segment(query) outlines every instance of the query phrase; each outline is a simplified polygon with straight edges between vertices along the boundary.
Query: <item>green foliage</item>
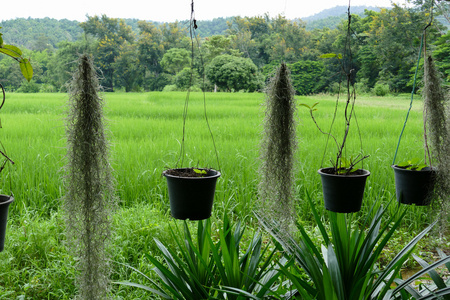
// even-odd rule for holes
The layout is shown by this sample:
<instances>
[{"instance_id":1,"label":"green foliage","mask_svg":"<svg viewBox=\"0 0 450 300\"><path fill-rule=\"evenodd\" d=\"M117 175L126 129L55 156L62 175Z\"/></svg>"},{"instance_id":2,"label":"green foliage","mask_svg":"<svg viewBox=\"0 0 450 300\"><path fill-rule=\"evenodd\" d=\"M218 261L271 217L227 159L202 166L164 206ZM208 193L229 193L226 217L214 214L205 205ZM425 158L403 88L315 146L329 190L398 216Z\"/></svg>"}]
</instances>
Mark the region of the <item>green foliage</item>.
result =
<instances>
[{"instance_id":1,"label":"green foliage","mask_svg":"<svg viewBox=\"0 0 450 300\"><path fill-rule=\"evenodd\" d=\"M389 85L385 83L379 82L377 82L373 88L371 92L377 96L379 96L383 97L389 94L390 90Z\"/></svg>"},{"instance_id":2,"label":"green foliage","mask_svg":"<svg viewBox=\"0 0 450 300\"><path fill-rule=\"evenodd\" d=\"M261 84L257 67L250 59L246 58L237 57L225 54L216 56L206 68L206 75L211 82L221 89L228 91L238 91L242 90L246 91L253 92L260 88Z\"/></svg>"},{"instance_id":3,"label":"green foliage","mask_svg":"<svg viewBox=\"0 0 450 300\"><path fill-rule=\"evenodd\" d=\"M418 299L437 299L450 300L450 278L445 279L439 275L435 269L444 264L450 273L450 256L448 256L440 249L436 249L440 258L439 260L430 265L421 258L413 254L414 258L423 269L419 271L409 278L404 280L398 278L394 279L397 286L393 292L392 290L392 296L396 296L398 293L402 293L402 300L411 298ZM428 274L432 281L432 283L428 283L420 284L418 288L413 287L414 282L421 279L424 274ZM410 294L411 297L406 298L406 293Z\"/></svg>"},{"instance_id":4,"label":"green foliage","mask_svg":"<svg viewBox=\"0 0 450 300\"><path fill-rule=\"evenodd\" d=\"M322 78L326 77L323 61L299 61L288 66L290 67L291 73L292 83L298 95L307 95L316 93L322 89L324 85L324 81Z\"/></svg>"},{"instance_id":5,"label":"green foliage","mask_svg":"<svg viewBox=\"0 0 450 300\"><path fill-rule=\"evenodd\" d=\"M281 272L291 281L293 286L304 299L321 299L325 300L334 299L382 299L387 293L391 293L390 287L403 264L408 258L413 248L417 243L436 223L430 225L409 243L381 270L377 267L377 262L384 248L399 227L407 209L400 209L393 217L387 217L387 210L382 208L370 212L359 226L353 222L351 213L347 215L329 212L329 233L322 218L317 212L311 199L308 194L308 200L324 244L320 246L316 245L301 224L296 224L301 236L299 242L291 236L286 237L286 233L281 232L277 223L259 216L259 220L263 225L282 246L290 262L285 266L281 266ZM297 275L306 272L307 278Z\"/></svg>"},{"instance_id":6,"label":"green foliage","mask_svg":"<svg viewBox=\"0 0 450 300\"><path fill-rule=\"evenodd\" d=\"M0 21L0 26L3 27L4 38L12 44L21 47L35 51L42 51L45 49L53 50L58 48L58 44L63 41L74 42L81 37L83 31L79 24L79 22L65 19L58 20L45 17L47 18L19 18L8 20Z\"/></svg>"},{"instance_id":7,"label":"green foliage","mask_svg":"<svg viewBox=\"0 0 450 300\"><path fill-rule=\"evenodd\" d=\"M40 88L38 84L37 84L35 80L32 80L32 81L22 84L18 90L17 88L17 92L26 93L36 93L40 92Z\"/></svg>"},{"instance_id":8,"label":"green foliage","mask_svg":"<svg viewBox=\"0 0 450 300\"><path fill-rule=\"evenodd\" d=\"M193 171L198 174L205 175L207 174L207 171L203 169L202 170L194 168Z\"/></svg>"},{"instance_id":9,"label":"green foliage","mask_svg":"<svg viewBox=\"0 0 450 300\"><path fill-rule=\"evenodd\" d=\"M176 75L174 80L176 85L178 89L179 90L183 91L188 89L194 86L198 85L198 84L200 80L199 76L196 71L190 68L191 67L187 67L183 69Z\"/></svg>"},{"instance_id":10,"label":"green foliage","mask_svg":"<svg viewBox=\"0 0 450 300\"><path fill-rule=\"evenodd\" d=\"M61 72L67 67L72 68L74 59L63 57L58 44L64 42L77 46L90 34L89 48L93 46L96 63L103 73L102 85L112 92L115 86L130 91L148 90L158 91L171 82L161 83L158 77L163 73L162 58L173 49L190 50L189 32L182 22L158 23L110 18L103 16L88 17L86 22L78 23L74 21L46 19L19 19L0 22L5 30L5 38L13 44L39 52L48 51L51 59L42 65L43 74L35 80L39 84L51 84L59 91L65 91L66 74ZM340 81L336 75L341 67L333 60L323 61L323 65L310 65L320 60L321 55L340 52L346 40L346 8L340 7L341 12L327 20L329 26L312 29L310 21L289 20L279 15L272 18L268 16L221 18L210 21L197 21L200 50L194 58L194 67L202 78L204 69L214 57L225 54L249 58L265 75L273 62L285 62L290 65L292 74L299 77L293 79L298 95L327 92ZM379 80L388 84L393 93L409 92L411 88L408 84L413 73L410 68L414 63L419 45L418 37L430 18L420 9L395 6L389 9L370 8L363 12L360 7L352 7L352 33L351 37L354 66L357 81L366 80L368 89L372 89ZM427 40L436 46L432 51L438 60L437 64L441 71L448 72L446 35L440 36L439 30L445 32L436 18L434 25L428 29ZM125 41L138 48L132 52L121 52L120 48ZM306 62L306 71L296 72L291 64ZM173 75L186 66L181 64L175 71L169 67L168 71ZM5 84L17 89L21 83L16 83L13 77L14 84ZM33 68L38 61L33 57ZM249 78L241 78L251 83ZM211 91L214 86L206 86ZM450 81L446 72L445 78ZM314 74L309 76L311 69ZM116 70L119 64L123 66Z\"/></svg>"},{"instance_id":11,"label":"green foliage","mask_svg":"<svg viewBox=\"0 0 450 300\"><path fill-rule=\"evenodd\" d=\"M436 64L439 69L444 75L445 80L448 82L450 81L450 46L448 42L448 41L450 37L450 32L447 32L447 33L438 38L435 43L436 47L434 51L433 50L433 55L436 60Z\"/></svg>"},{"instance_id":12,"label":"green foliage","mask_svg":"<svg viewBox=\"0 0 450 300\"><path fill-rule=\"evenodd\" d=\"M4 34L0 33L0 53L2 53L9 56L18 62L19 62L20 69L24 78L28 81L30 81L33 76L33 69L29 60L29 59L25 58L22 56L22 52L18 47L11 45L4 44L2 36ZM2 28L1 26L0 29Z\"/></svg>"},{"instance_id":13,"label":"green foliage","mask_svg":"<svg viewBox=\"0 0 450 300\"><path fill-rule=\"evenodd\" d=\"M408 170L412 170L419 171L428 166L426 164L421 162L419 158L413 158L399 163L398 162L397 166L403 168L404 168Z\"/></svg>"},{"instance_id":14,"label":"green foliage","mask_svg":"<svg viewBox=\"0 0 450 300\"><path fill-rule=\"evenodd\" d=\"M153 270L158 276L161 281L155 281L135 268L129 266L133 270L143 276L152 286L129 282L116 282L116 283L140 288L166 299L230 299L235 300L253 297L260 299L272 293L270 288L274 287L279 274L274 268L276 262L275 249L269 250L270 245L263 246L263 241L260 234L255 234L248 245L244 247L242 239L244 235L245 227L241 227L240 221L234 227L225 213L224 215L222 225L218 232L218 241L213 240L214 233L210 219L198 222L197 237L193 239L187 222L184 220L184 238L179 238L172 229L172 233L178 245L178 251L165 246L158 239L154 239L159 251L159 255L146 254L146 258L155 266ZM157 259L160 254L164 260L163 264Z\"/></svg>"},{"instance_id":15,"label":"green foliage","mask_svg":"<svg viewBox=\"0 0 450 300\"><path fill-rule=\"evenodd\" d=\"M190 66L191 62L191 54L188 50L179 48L171 48L164 54L160 62L160 63L164 70L171 74L176 74L185 68Z\"/></svg>"}]
</instances>

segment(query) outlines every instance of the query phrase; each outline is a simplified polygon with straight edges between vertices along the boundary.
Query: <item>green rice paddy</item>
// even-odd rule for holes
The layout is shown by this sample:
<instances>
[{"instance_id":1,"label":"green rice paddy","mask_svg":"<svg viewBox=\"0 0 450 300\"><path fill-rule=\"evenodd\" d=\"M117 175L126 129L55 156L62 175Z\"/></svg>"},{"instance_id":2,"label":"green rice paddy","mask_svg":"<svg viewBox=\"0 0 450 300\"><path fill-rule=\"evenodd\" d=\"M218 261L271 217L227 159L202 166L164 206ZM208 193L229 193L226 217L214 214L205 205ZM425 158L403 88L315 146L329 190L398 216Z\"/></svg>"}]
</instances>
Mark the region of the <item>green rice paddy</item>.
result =
<instances>
[{"instance_id":1,"label":"green rice paddy","mask_svg":"<svg viewBox=\"0 0 450 300\"><path fill-rule=\"evenodd\" d=\"M253 204L257 193L259 145L264 108L264 94L228 93L191 93L185 127L184 155L179 156L183 135L183 112L187 93L146 93L104 93L105 109L111 145L110 151L120 205L115 217L114 260L131 264L144 272L150 268L142 260L143 253L154 250L152 238L156 236L167 243L171 240L168 228L171 219L165 178L160 175L165 168L195 166L220 169L222 175L217 185L213 219L226 209L241 218L249 217L249 225L256 225L251 221ZM64 249L64 224L58 210L64 193L62 182L65 150L64 115L67 98L66 94L20 94L10 93L0 115L1 121L0 140L15 164L2 172L1 183L2 193L14 193L15 201L11 206L5 250L0 256L0 299L15 299L23 295L27 299L70 299L74 294L73 275L73 262ZM368 212L372 204L395 206L394 174L391 168L398 139L410 101L409 95L386 97L359 96L346 150L347 158L362 152L371 156L364 161L363 167L371 172L367 184L362 213ZM306 108L298 106L298 140L296 181L297 191L297 209L299 220L306 222L312 220L307 202L303 200L307 191L313 197L319 210L323 210L320 178L316 171L322 166L327 166L336 151L332 141L327 142L327 137L317 130ZM422 100L416 96L396 161L424 156L423 143ZM319 125L326 131L330 127L336 102L336 96L320 96L298 97L298 103L312 104L320 101L315 116ZM404 231L422 229L429 220L428 209L411 207L404 225ZM340 99L333 133L340 141L344 129L343 116L344 99ZM142 296L141 292L118 287L115 293L118 299L134 299ZM132 279L134 275L124 268L116 267L114 277L119 280ZM216 150L205 118L204 103L216 146Z\"/></svg>"}]
</instances>

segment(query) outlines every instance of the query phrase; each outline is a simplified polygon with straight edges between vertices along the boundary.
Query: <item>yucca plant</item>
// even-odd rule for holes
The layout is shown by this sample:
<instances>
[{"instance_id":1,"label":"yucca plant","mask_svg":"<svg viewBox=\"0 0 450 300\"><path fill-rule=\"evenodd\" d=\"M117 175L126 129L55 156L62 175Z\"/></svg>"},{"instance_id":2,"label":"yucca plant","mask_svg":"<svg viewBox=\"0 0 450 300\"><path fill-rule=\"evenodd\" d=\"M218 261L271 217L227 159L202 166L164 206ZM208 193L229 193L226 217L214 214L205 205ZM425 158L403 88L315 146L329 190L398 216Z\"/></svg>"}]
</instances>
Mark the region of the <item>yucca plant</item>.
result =
<instances>
[{"instance_id":1,"label":"yucca plant","mask_svg":"<svg viewBox=\"0 0 450 300\"><path fill-rule=\"evenodd\" d=\"M259 168L259 183L258 190L260 206L260 213L277 219L287 232L293 223L295 213L294 208L294 202L295 196L294 187L295 161L294 157L297 146L296 125L296 102L294 97L295 93L290 77L290 72L286 64L282 63L271 79L266 89L265 116L263 123L263 131L260 149L260 158L261 164Z\"/></svg>"},{"instance_id":2,"label":"yucca plant","mask_svg":"<svg viewBox=\"0 0 450 300\"><path fill-rule=\"evenodd\" d=\"M66 157L67 161L65 180L66 193L64 197L63 208L65 212L67 237L70 245L69 249L78 261L78 273L77 280L79 299L107 299L109 295L109 280L110 268L108 260L109 256L107 250L111 234L110 229L112 212L115 205L114 186L111 167L108 154L109 147L104 129L103 100L99 95L99 86L91 55L82 55L79 60L79 66L74 76L71 84L68 105L68 116L66 121L67 151Z\"/></svg>"},{"instance_id":3,"label":"yucca plant","mask_svg":"<svg viewBox=\"0 0 450 300\"><path fill-rule=\"evenodd\" d=\"M417 272L417 273L405 280L397 278L394 282L398 285L391 293L392 297L398 299L435 299L450 300L450 278L445 279L439 275L435 268L445 265L448 271L446 272L450 272L450 256L447 256L442 250L438 249L437 251L440 257L439 260L430 265L418 256L413 254L414 259L421 265L423 269ZM433 283L428 283L422 284L416 289L410 284L420 279L426 274L428 274Z\"/></svg>"},{"instance_id":4,"label":"yucca plant","mask_svg":"<svg viewBox=\"0 0 450 300\"><path fill-rule=\"evenodd\" d=\"M178 245L178 249L171 249L167 247L157 239L154 239L160 252L156 255L145 254L147 258L154 266L154 271L160 280L156 281L133 267L128 266L149 281L152 286L129 282L115 282L121 284L141 288L165 299L237 299L247 299L252 298L261 299L271 294L279 275L278 271L274 269L276 262L275 256L276 248L270 249L270 245L263 247L262 235L256 233L249 244L244 246L242 240L245 230L239 221L234 228L225 214L222 225L219 231L219 241L214 241L212 234L210 219L199 221L196 240L192 236L186 221L184 221L184 232L182 240L173 230L172 233ZM163 258L163 263L158 260L159 256Z\"/></svg>"},{"instance_id":5,"label":"yucca plant","mask_svg":"<svg viewBox=\"0 0 450 300\"><path fill-rule=\"evenodd\" d=\"M386 214L386 209L380 208L370 213L360 228L354 224L351 219L352 214L346 215L329 212L330 235L308 195L310 206L324 242L321 246L315 245L302 225L297 224L300 234L300 242L293 237L285 238L285 233L280 232L278 224L258 216L264 226L281 245L285 251L290 263L285 266L280 266L282 272L292 283L292 288L297 290L303 299L312 299L325 300L336 299L341 300L352 299L383 299L403 264L409 256L414 246L432 227L435 222L418 235L398 253L390 263L382 269L378 268L377 263L381 253L400 224L407 209L399 209L396 215L390 217L382 224ZM307 278L297 275L306 272Z\"/></svg>"}]
</instances>

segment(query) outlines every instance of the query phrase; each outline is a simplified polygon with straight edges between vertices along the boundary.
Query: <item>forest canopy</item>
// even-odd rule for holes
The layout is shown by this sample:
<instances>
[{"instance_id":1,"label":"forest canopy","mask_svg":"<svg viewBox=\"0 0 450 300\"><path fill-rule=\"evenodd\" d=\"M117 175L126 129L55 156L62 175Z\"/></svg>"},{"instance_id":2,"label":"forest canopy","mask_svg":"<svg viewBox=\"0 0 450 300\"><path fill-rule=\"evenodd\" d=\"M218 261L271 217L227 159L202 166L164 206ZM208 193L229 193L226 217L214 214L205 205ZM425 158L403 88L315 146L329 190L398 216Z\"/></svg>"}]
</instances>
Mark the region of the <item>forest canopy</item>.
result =
<instances>
[{"instance_id":1,"label":"forest canopy","mask_svg":"<svg viewBox=\"0 0 450 300\"><path fill-rule=\"evenodd\" d=\"M211 91L215 90L232 92L241 91L252 92L261 90L266 79L279 63L286 62L290 69L297 95L336 92L339 84L339 64L335 59L323 58L324 54L341 53L346 40L348 19L345 15L336 20L335 16L328 16L329 23L321 19L323 25L311 27L303 20L290 20L280 15L273 17L268 16L220 18L209 21L198 21L194 39L190 39L189 22L157 23L148 21L112 18L103 16L87 16L86 22L48 19L17 19L0 22L1 30L6 43L24 47L25 56L30 57L34 70L34 76L32 82L25 82L11 60L0 58L0 81L9 91L32 92L65 92L79 54L86 52L93 54L96 65L101 72L102 84L105 91L152 91L193 89ZM360 92L367 92L382 86L394 93L410 92L423 29L430 21L429 7L423 5L407 8L395 5L391 8L382 8L377 11L368 9L361 14L353 14L351 20L351 48L357 88ZM440 22L449 10L447 3L442 3L440 9L434 12L432 25L427 30L427 50L435 54L437 66L444 75L446 82L450 81L449 61L450 53L448 28Z\"/></svg>"}]
</instances>

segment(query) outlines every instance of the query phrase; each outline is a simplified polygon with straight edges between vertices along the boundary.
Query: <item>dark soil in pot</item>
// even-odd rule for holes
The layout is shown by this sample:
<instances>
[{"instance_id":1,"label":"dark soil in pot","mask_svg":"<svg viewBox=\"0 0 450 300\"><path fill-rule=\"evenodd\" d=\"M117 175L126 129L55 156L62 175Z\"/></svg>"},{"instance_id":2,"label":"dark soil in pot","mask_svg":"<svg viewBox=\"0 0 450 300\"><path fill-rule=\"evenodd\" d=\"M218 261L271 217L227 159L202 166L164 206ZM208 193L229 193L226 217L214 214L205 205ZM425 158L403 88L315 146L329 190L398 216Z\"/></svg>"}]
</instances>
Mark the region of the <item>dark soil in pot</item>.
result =
<instances>
[{"instance_id":1,"label":"dark soil in pot","mask_svg":"<svg viewBox=\"0 0 450 300\"><path fill-rule=\"evenodd\" d=\"M188 219L193 220L201 220L209 218L211 215L214 198L215 188L217 180L220 177L221 173L212 169L188 168L181 168L179 169L170 169L163 172L163 174L167 180L170 204L171 213L174 218L184 220Z\"/></svg>"}]
</instances>

